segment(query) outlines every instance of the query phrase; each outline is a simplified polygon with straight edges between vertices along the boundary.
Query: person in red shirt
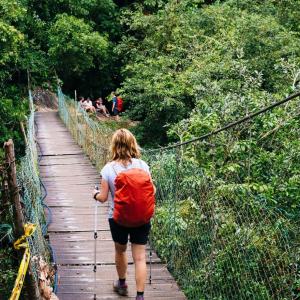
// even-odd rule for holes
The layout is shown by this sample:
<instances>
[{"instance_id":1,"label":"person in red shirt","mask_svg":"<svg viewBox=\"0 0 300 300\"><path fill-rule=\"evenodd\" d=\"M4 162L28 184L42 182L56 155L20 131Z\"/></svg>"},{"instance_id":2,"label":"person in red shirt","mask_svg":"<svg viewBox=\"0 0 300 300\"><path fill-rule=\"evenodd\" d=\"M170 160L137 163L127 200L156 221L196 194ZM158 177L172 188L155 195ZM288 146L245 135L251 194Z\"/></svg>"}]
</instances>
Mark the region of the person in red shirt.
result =
<instances>
[{"instance_id":1,"label":"person in red shirt","mask_svg":"<svg viewBox=\"0 0 300 300\"><path fill-rule=\"evenodd\" d=\"M122 100L121 96L117 96L117 108L120 114L120 112L123 112L123 98Z\"/></svg>"}]
</instances>

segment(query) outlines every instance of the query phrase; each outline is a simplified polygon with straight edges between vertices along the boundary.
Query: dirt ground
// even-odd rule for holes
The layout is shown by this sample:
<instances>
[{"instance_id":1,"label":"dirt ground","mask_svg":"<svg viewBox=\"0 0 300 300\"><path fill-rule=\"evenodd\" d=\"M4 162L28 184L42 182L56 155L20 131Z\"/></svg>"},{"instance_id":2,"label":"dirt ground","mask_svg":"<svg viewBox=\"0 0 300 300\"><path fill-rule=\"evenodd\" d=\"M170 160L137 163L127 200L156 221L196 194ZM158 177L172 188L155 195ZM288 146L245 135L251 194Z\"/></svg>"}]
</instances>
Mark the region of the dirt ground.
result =
<instances>
[{"instance_id":1,"label":"dirt ground","mask_svg":"<svg viewBox=\"0 0 300 300\"><path fill-rule=\"evenodd\" d=\"M32 94L34 103L36 107L37 111L48 111L57 110L58 108L58 100L56 94L48 90L45 90L41 88L36 88L33 92Z\"/></svg>"}]
</instances>

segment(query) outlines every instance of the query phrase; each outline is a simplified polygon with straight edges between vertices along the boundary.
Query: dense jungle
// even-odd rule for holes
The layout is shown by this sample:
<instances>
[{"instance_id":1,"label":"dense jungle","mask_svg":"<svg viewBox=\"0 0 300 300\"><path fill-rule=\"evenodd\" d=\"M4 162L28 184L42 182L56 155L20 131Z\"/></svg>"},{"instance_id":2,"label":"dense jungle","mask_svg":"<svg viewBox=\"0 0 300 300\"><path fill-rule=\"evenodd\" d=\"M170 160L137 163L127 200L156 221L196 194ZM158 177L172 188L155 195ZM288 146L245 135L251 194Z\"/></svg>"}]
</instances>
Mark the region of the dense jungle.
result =
<instances>
[{"instance_id":1,"label":"dense jungle","mask_svg":"<svg viewBox=\"0 0 300 300\"><path fill-rule=\"evenodd\" d=\"M212 131L300 90L300 0L146 0L142 1L98 0L0 0L0 145L12 137L15 143L17 158L24 156L25 143L21 129L28 116L28 88L56 92L58 81L64 93L73 97L75 89L78 95L107 98L113 90L122 95L126 109L121 118L136 121L133 131L143 149L157 148L177 142L184 142ZM300 249L299 245L300 177L300 115L298 98L247 124L213 137L205 142L180 148L180 162L175 149L160 153L146 152L158 185L158 200L167 198L158 209L153 231L165 228L164 234L157 234L153 241L160 256L167 261L172 258L171 270L189 299L239 299L250 290L258 296L254 299L300 299ZM11 249L0 243L0 300L8 297L14 282L18 265ZM197 264L192 264L190 259L198 245L209 245L216 236L219 243L213 245L214 266L205 260L212 249L203 247ZM242 278L233 287L223 280L253 272L262 273L271 280ZM245 236L251 236L246 252L238 250L245 240ZM268 225L259 221L262 212L267 212ZM173 182L179 182L179 175L182 183L181 187L170 188ZM289 286L291 298L279 286ZM281 243L268 243L280 235ZM179 174L173 172L176 165L180 167ZM231 253L238 253L235 262ZM212 274L211 281L207 281L207 274ZM239 267L247 262L250 267ZM287 271L289 267L293 269L292 275ZM223 249L224 242L231 246ZM4 156L1 145L0 158ZM273 270L283 270L275 275ZM176 198L178 205L171 205ZM193 237L187 242L186 235ZM282 218L274 217L278 212Z\"/></svg>"}]
</instances>

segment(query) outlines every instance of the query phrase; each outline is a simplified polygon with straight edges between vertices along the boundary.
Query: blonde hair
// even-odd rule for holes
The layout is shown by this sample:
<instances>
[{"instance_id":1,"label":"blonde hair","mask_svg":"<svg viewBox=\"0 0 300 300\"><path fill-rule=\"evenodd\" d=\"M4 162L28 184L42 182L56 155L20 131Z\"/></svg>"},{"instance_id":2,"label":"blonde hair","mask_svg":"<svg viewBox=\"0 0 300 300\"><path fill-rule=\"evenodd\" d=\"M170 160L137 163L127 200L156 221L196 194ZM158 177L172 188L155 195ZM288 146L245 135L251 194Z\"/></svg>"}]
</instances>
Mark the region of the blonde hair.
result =
<instances>
[{"instance_id":1,"label":"blonde hair","mask_svg":"<svg viewBox=\"0 0 300 300\"><path fill-rule=\"evenodd\" d=\"M122 129L118 129L113 135L110 149L113 161L115 160L130 161L132 157L133 158L139 158L140 156L140 151L136 139L132 133L128 130L123 128Z\"/></svg>"}]
</instances>

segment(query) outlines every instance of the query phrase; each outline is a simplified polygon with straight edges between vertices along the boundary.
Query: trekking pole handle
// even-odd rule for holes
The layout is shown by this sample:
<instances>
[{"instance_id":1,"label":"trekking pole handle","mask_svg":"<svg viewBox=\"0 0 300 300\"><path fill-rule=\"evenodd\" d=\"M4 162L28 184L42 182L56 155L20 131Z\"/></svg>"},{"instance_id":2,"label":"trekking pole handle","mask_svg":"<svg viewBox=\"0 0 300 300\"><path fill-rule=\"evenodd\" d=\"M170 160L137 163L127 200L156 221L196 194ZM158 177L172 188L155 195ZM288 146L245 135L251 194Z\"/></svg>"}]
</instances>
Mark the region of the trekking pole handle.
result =
<instances>
[{"instance_id":1,"label":"trekking pole handle","mask_svg":"<svg viewBox=\"0 0 300 300\"><path fill-rule=\"evenodd\" d=\"M98 193L97 191L94 195L94 199L97 201L96 197L100 192L99 193L99 188L96 184L94 188L94 189L98 191Z\"/></svg>"}]
</instances>

